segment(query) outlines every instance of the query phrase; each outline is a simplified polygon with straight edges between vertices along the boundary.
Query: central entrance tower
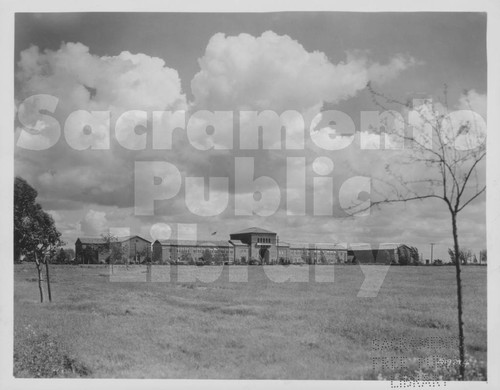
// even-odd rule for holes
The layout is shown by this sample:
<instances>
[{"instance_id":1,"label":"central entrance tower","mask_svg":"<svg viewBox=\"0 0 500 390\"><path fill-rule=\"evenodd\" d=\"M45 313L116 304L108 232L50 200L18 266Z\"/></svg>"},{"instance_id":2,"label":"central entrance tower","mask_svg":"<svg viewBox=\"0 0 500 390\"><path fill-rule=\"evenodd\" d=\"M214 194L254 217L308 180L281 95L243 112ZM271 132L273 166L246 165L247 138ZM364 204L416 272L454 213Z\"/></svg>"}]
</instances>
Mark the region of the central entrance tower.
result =
<instances>
[{"instance_id":1,"label":"central entrance tower","mask_svg":"<svg viewBox=\"0 0 500 390\"><path fill-rule=\"evenodd\" d=\"M278 258L277 249L277 233L257 227L253 227L234 233L230 234L231 240L239 240L249 246L249 260L256 260L264 264L272 264L276 263Z\"/></svg>"}]
</instances>

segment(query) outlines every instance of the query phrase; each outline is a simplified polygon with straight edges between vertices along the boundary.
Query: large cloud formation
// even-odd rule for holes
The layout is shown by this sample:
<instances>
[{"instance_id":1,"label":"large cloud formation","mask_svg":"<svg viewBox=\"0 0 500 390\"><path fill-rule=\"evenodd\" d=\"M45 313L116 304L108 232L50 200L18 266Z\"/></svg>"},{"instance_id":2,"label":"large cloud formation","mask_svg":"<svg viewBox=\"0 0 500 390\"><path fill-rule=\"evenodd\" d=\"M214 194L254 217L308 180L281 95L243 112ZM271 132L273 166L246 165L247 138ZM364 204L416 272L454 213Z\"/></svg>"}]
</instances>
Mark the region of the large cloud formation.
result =
<instances>
[{"instance_id":1,"label":"large cloud formation","mask_svg":"<svg viewBox=\"0 0 500 390\"><path fill-rule=\"evenodd\" d=\"M116 56L98 56L90 54L89 48L80 43L64 43L58 51L46 50L42 52L35 45L23 51L18 66L17 79L21 88L21 94L34 94L39 93L52 94L60 99L60 109L83 109L98 110L103 109L117 111L124 109L160 110L182 104L185 98L181 91L180 79L176 70L166 67L164 60L142 54L134 54L123 52Z\"/></svg>"},{"instance_id":2,"label":"large cloud formation","mask_svg":"<svg viewBox=\"0 0 500 390\"><path fill-rule=\"evenodd\" d=\"M80 223L80 227L82 232L86 235L90 236L94 236L103 233L108 226L108 222L106 217L106 213L101 211L97 211L90 209Z\"/></svg>"},{"instance_id":3,"label":"large cloud formation","mask_svg":"<svg viewBox=\"0 0 500 390\"><path fill-rule=\"evenodd\" d=\"M16 75L17 86L16 101L21 102L32 95L43 94L57 97L57 108L53 114L62 128L69 114L77 110L96 111L106 111L110 113L112 130L117 117L127 110L143 110L148 111L186 109L186 100L177 71L166 66L164 60L146 55L123 52L116 56L97 56L90 53L89 48L80 43L63 43L59 49L42 51L34 46L22 51ZM133 164L136 154L119 147L111 141L111 150L96 151L92 150L77 151L69 147L61 134L59 141L49 149L39 151L16 148L16 173L23 176L39 189L40 195L44 198L58 199L61 207L78 207L75 202L128 206L133 202L132 194ZM42 137L23 132L25 144L36 150L39 143L55 144L56 139L46 139L60 135L46 127L55 125L37 120L40 99L35 99L31 105L21 106L28 125L44 130ZM21 132L20 123L16 130L17 137Z\"/></svg>"},{"instance_id":4,"label":"large cloud formation","mask_svg":"<svg viewBox=\"0 0 500 390\"><path fill-rule=\"evenodd\" d=\"M115 56L96 56L82 43L65 43L56 51L32 47L22 52L17 71L16 98L18 102L33 94L49 94L57 97L59 101L55 116L62 126L68 114L75 110L110 110L113 122L123 111L142 110L146 111L187 109L193 112L199 109L222 110L296 110L307 119L315 116L326 102L334 104L355 96L363 90L369 81L380 84L387 83L418 62L412 57L397 53L382 63L372 61L366 52L349 52L343 62L333 63L324 52L310 52L291 37L268 31L257 37L246 34L227 36L221 33L214 35L209 41L204 54L199 60L200 69L190 82L194 100L189 103L182 90L178 72L167 66L164 60L146 55L123 52ZM70 240L80 233L97 235L110 226L129 224L132 231L149 230L143 221L133 216L133 168L135 160L157 159L160 154L150 150L135 152L118 147L112 141L111 150L95 151L74 151L62 140L46 151L30 151L16 148L16 173L23 176L38 189L42 199L50 203L49 209L57 210L63 221L71 212L73 225L80 230L67 234ZM235 153L228 151L224 154L197 151L186 140L186 134L180 132L173 151L161 151L163 158L178 166L184 175L195 173L199 176L231 176ZM312 216L292 218L286 215L282 206L273 218L273 222L291 230L309 225L321 233L339 235L347 230L354 235L356 226L360 227L360 237L364 236L366 223L354 222L346 230L345 225L338 227L334 218L318 220ZM359 151L357 147L335 153L335 177L352 176L352 170L373 172L386 161L378 154ZM259 150L249 153L256 157L256 176L264 174L284 178L286 151L276 151L277 159L269 160L271 152ZM186 210L182 199L174 199L165 222L201 222ZM231 211L211 219L212 223L237 229L242 223ZM458 103L462 107L480 105L485 112L485 96L472 91ZM308 166L317 155L334 155L317 149L304 151ZM220 120L221 131L233 131L231 120ZM249 218L248 223L260 224L263 219ZM48 124L32 122L35 127L41 129ZM36 105L28 108L28 114L38 111ZM198 126L204 127L206 123L199 119ZM230 209L234 197L230 194Z\"/></svg>"},{"instance_id":5,"label":"large cloud formation","mask_svg":"<svg viewBox=\"0 0 500 390\"><path fill-rule=\"evenodd\" d=\"M298 42L286 35L279 35L271 31L266 31L258 38L245 33L237 36L226 36L221 33L214 35L209 41L205 54L199 61L201 70L193 79L191 85L197 105L214 109L222 109L230 107L265 110L270 109L279 111L293 109L301 111L308 109L324 102L337 102L351 97L364 88L368 81L385 82L397 77L400 72L416 63L415 59L398 54L385 65L371 62L362 54L349 54L345 62L332 64L324 53L319 51L309 52Z\"/></svg>"}]
</instances>

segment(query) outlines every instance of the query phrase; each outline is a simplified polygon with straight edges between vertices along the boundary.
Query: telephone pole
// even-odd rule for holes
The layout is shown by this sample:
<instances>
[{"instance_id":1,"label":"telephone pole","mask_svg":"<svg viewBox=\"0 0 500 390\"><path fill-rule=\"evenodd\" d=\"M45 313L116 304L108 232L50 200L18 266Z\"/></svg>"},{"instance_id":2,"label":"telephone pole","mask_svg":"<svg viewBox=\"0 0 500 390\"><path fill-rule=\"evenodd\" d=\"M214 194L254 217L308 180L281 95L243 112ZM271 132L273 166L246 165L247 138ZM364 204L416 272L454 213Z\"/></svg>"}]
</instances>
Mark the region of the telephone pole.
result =
<instances>
[{"instance_id":1,"label":"telephone pole","mask_svg":"<svg viewBox=\"0 0 500 390\"><path fill-rule=\"evenodd\" d=\"M279 259L280 261L279 243L279 235L276 235L277 245L276 243L277 251L276 264L279 264L280 263Z\"/></svg>"}]
</instances>

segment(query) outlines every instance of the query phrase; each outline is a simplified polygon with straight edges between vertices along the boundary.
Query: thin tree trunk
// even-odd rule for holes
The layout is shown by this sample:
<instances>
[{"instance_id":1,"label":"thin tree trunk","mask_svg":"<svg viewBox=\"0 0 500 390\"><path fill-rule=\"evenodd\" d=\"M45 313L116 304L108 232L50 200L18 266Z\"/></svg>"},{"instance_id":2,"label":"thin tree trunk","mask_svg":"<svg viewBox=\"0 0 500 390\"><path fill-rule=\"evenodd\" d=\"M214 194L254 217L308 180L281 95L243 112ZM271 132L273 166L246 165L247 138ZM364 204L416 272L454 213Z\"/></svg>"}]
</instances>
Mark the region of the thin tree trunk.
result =
<instances>
[{"instance_id":1,"label":"thin tree trunk","mask_svg":"<svg viewBox=\"0 0 500 390\"><path fill-rule=\"evenodd\" d=\"M36 253L35 256L35 261L37 269L38 279L38 284L40 296L40 302L43 303L44 301L44 294L42 280L43 282L43 271L40 263L38 259Z\"/></svg>"},{"instance_id":2,"label":"thin tree trunk","mask_svg":"<svg viewBox=\"0 0 500 390\"><path fill-rule=\"evenodd\" d=\"M47 288L48 292L48 296L49 302L52 302L51 291L50 279L49 270L49 260L46 256L45 262L46 276Z\"/></svg>"},{"instance_id":3,"label":"thin tree trunk","mask_svg":"<svg viewBox=\"0 0 500 390\"><path fill-rule=\"evenodd\" d=\"M148 263L147 266L146 280L147 282L151 282L152 280L152 267L150 263Z\"/></svg>"},{"instance_id":4,"label":"thin tree trunk","mask_svg":"<svg viewBox=\"0 0 500 390\"><path fill-rule=\"evenodd\" d=\"M464 337L462 313L463 313L462 304L462 293L461 270L457 227L456 214L452 212L453 240L454 238L454 251L456 274L457 289L458 317L459 342L460 374L460 380L465 380L465 342Z\"/></svg>"}]
</instances>

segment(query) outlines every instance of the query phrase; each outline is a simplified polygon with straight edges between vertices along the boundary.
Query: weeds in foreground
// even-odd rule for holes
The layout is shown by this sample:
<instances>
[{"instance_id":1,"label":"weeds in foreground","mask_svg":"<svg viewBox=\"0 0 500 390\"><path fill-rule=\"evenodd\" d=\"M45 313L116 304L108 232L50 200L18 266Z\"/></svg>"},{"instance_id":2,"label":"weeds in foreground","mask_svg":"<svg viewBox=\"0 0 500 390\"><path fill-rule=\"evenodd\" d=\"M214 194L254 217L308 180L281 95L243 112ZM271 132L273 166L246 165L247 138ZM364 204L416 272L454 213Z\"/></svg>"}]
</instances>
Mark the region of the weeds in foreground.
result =
<instances>
[{"instance_id":1,"label":"weeds in foreground","mask_svg":"<svg viewBox=\"0 0 500 390\"><path fill-rule=\"evenodd\" d=\"M52 336L45 332L40 332L34 329L31 325L27 325L22 329L16 332L14 343L14 377L35 378L72 377L84 377L90 375L90 370L69 356L68 352L60 342Z\"/></svg>"},{"instance_id":2,"label":"weeds in foreground","mask_svg":"<svg viewBox=\"0 0 500 390\"><path fill-rule=\"evenodd\" d=\"M438 359L434 365L421 367L418 363L418 359L415 358L408 361L408 366L394 370L380 371L373 370L363 379L372 380L397 381L408 382L437 381L458 381L460 377L460 367L458 359ZM465 381L487 381L487 373L486 362L477 360L474 356L466 354L465 365Z\"/></svg>"}]
</instances>

